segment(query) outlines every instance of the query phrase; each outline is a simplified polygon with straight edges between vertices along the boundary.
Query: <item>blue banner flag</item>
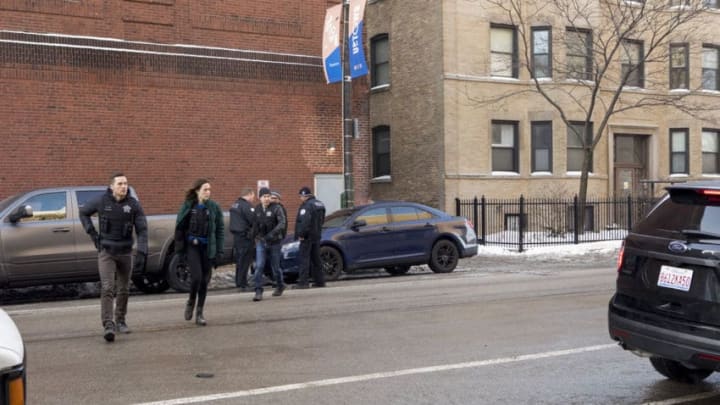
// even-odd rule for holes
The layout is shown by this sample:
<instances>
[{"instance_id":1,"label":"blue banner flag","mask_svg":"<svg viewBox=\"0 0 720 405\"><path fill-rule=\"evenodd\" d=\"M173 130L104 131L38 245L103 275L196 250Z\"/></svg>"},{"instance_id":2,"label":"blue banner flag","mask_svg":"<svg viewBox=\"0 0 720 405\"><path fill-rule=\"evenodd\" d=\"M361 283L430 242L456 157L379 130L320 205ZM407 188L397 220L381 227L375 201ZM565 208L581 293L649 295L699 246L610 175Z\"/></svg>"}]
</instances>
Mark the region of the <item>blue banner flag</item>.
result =
<instances>
[{"instance_id":1,"label":"blue banner flag","mask_svg":"<svg viewBox=\"0 0 720 405\"><path fill-rule=\"evenodd\" d=\"M356 78L368 74L368 69L365 56L362 35L364 25L363 20L366 0L350 0L349 5L349 27L348 40L349 62L350 74L351 78Z\"/></svg>"},{"instance_id":2,"label":"blue banner flag","mask_svg":"<svg viewBox=\"0 0 720 405\"><path fill-rule=\"evenodd\" d=\"M326 12L322 46L323 56L324 71L327 83L334 83L342 80L342 69L340 40L340 20L342 12L342 4L328 8Z\"/></svg>"}]
</instances>

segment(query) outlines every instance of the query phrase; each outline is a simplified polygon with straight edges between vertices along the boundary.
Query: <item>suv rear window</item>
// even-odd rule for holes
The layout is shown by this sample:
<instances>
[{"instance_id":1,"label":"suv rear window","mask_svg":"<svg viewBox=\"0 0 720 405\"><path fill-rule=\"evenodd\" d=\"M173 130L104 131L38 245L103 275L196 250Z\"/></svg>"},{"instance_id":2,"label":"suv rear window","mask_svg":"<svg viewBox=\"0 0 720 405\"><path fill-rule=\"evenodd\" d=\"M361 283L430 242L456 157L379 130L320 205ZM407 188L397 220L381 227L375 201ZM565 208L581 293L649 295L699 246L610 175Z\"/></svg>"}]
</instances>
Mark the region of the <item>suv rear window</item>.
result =
<instances>
[{"instance_id":1,"label":"suv rear window","mask_svg":"<svg viewBox=\"0 0 720 405\"><path fill-rule=\"evenodd\" d=\"M635 232L643 234L649 234L662 237L673 238L685 238L681 232L682 230L691 230L711 233L716 234L720 234L720 206L696 204L674 203L670 198L666 198L656 207L650 213L646 218L637 224Z\"/></svg>"}]
</instances>

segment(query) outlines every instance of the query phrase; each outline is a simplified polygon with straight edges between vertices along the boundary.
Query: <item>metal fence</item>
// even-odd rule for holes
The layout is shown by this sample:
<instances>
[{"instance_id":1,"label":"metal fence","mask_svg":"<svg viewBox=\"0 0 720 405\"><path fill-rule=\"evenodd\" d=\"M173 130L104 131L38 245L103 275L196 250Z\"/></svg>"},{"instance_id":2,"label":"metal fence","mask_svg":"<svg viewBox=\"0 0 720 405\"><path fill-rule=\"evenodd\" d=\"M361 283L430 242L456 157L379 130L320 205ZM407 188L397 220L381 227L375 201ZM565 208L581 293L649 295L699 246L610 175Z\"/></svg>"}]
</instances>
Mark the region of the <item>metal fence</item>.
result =
<instances>
[{"instance_id":1,"label":"metal fence","mask_svg":"<svg viewBox=\"0 0 720 405\"><path fill-rule=\"evenodd\" d=\"M558 245L623 239L635 223L644 217L657 200L646 198L593 198L586 201L584 212L584 230L579 230L577 224L579 205L578 196L567 199L531 199L521 196L517 199L487 199L483 197L466 200L456 199L456 215L464 216L473 223L480 244L489 245L500 245L521 251L530 246Z\"/></svg>"}]
</instances>

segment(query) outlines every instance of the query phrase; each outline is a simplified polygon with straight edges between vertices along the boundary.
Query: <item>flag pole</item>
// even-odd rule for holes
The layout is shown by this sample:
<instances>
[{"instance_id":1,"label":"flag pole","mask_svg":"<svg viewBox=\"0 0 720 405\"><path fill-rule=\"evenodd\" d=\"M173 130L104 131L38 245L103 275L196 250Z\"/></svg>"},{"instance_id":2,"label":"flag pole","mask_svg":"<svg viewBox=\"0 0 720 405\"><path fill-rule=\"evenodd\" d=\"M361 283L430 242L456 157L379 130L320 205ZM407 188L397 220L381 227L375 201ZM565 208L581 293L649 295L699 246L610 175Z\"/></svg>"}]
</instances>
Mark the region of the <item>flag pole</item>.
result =
<instances>
[{"instance_id":1,"label":"flag pole","mask_svg":"<svg viewBox=\"0 0 720 405\"><path fill-rule=\"evenodd\" d=\"M344 194L341 200L344 208L350 208L354 206L354 192L352 164L352 147L353 133L352 104L352 86L351 77L349 69L349 47L346 45L349 37L349 18L350 0L343 0L343 32L341 48L341 60L343 81L341 98L342 106L343 144L343 166Z\"/></svg>"}]
</instances>

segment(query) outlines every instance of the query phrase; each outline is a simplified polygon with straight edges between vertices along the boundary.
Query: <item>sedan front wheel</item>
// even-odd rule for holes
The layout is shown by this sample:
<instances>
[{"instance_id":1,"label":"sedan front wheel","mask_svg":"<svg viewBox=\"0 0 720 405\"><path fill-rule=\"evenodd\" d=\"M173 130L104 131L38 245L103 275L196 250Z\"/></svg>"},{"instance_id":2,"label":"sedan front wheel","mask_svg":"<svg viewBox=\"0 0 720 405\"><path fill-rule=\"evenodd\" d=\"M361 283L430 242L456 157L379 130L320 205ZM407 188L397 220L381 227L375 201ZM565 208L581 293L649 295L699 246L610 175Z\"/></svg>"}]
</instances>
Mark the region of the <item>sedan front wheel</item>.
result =
<instances>
[{"instance_id":1,"label":"sedan front wheel","mask_svg":"<svg viewBox=\"0 0 720 405\"><path fill-rule=\"evenodd\" d=\"M343 259L339 251L333 247L327 246L320 246L320 260L326 281L334 281L339 278L344 268Z\"/></svg>"}]
</instances>

